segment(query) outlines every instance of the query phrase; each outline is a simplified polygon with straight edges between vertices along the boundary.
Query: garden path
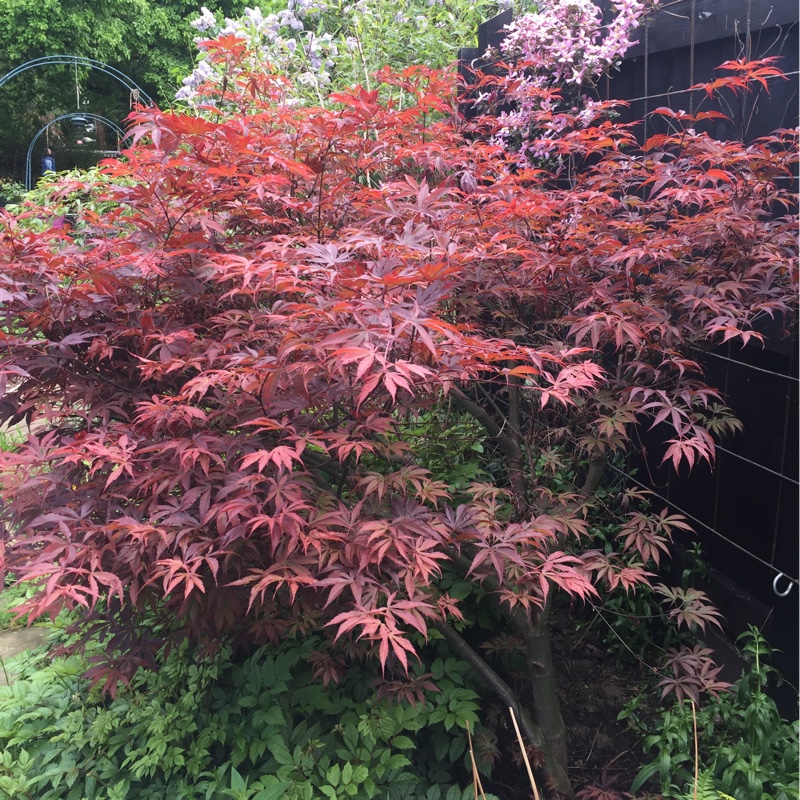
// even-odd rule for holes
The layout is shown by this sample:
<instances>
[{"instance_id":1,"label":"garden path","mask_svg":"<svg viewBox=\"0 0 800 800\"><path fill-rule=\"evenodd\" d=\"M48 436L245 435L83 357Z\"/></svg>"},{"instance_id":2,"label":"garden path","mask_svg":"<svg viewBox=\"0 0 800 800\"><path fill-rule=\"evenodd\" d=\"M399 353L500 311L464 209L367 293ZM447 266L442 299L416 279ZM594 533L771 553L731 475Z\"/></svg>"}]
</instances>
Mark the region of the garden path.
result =
<instances>
[{"instance_id":1,"label":"garden path","mask_svg":"<svg viewBox=\"0 0 800 800\"><path fill-rule=\"evenodd\" d=\"M8 679L14 676L7 673L5 666L11 658L23 652L34 649L44 643L50 631L45 625L0 632L0 663L3 667L0 671L0 686L8 685Z\"/></svg>"}]
</instances>

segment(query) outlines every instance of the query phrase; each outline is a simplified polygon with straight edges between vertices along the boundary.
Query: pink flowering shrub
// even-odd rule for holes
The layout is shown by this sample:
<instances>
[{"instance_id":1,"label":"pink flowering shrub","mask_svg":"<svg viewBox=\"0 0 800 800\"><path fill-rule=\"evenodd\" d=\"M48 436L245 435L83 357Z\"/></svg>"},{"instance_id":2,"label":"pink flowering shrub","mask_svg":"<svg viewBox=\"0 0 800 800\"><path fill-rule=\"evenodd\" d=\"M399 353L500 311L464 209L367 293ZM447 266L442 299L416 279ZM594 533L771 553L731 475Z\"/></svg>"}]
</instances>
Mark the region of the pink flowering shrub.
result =
<instances>
[{"instance_id":1,"label":"pink flowering shrub","mask_svg":"<svg viewBox=\"0 0 800 800\"><path fill-rule=\"evenodd\" d=\"M550 156L555 151L555 142L572 126L588 127L610 111L609 104L595 100L585 94L601 76L620 63L628 49L638 42L632 37L646 15L654 6L654 0L613 0L615 15L607 25L603 25L601 9L591 0L549 0L540 11L519 16L508 28L508 34L498 55L511 64L501 88L503 101L513 101L514 109L501 113L502 127L495 138L498 144L517 151L522 162ZM543 113L551 115L548 124L541 127L533 121Z\"/></svg>"},{"instance_id":2,"label":"pink flowering shrub","mask_svg":"<svg viewBox=\"0 0 800 800\"><path fill-rule=\"evenodd\" d=\"M550 0L540 12L523 14L508 27L508 35L503 44L503 54L520 59L535 72L529 79L540 87L564 84L579 86L600 76L611 66L619 62L630 46L637 43L630 38L652 4L646 0L617 0L612 5L617 14L607 27L602 25L601 9L590 0Z\"/></svg>"}]
</instances>

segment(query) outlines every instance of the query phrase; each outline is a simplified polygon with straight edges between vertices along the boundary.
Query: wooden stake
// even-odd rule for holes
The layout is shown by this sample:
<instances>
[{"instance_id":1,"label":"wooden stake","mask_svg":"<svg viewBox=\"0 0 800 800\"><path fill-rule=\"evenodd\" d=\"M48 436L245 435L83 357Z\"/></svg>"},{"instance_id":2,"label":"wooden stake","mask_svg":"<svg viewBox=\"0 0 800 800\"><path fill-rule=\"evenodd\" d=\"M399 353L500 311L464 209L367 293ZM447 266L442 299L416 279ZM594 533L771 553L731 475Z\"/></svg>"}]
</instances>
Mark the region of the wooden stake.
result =
<instances>
[{"instance_id":1,"label":"wooden stake","mask_svg":"<svg viewBox=\"0 0 800 800\"><path fill-rule=\"evenodd\" d=\"M486 800L485 794L475 760L470 728L469 721L466 725L468 736L469 749L473 774L474 800L479 800L478 793L480 791L481 800Z\"/></svg>"},{"instance_id":2,"label":"wooden stake","mask_svg":"<svg viewBox=\"0 0 800 800\"><path fill-rule=\"evenodd\" d=\"M509 710L512 720L521 749L522 755L533 791L535 800L541 800L534 778L532 770L526 751L525 745L517 722L513 708L509 706Z\"/></svg>"}]
</instances>

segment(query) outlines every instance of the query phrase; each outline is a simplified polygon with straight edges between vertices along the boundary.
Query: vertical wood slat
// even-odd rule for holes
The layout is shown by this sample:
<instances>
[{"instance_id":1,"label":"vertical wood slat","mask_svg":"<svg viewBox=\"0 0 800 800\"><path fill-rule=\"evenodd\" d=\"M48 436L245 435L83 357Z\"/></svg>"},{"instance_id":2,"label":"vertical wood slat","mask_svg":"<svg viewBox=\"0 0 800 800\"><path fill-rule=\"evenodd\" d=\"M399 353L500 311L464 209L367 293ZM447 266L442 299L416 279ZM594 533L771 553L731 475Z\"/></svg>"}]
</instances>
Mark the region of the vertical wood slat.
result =
<instances>
[{"instance_id":1,"label":"vertical wood slat","mask_svg":"<svg viewBox=\"0 0 800 800\"><path fill-rule=\"evenodd\" d=\"M790 25L798 20L798 0L748 0L712 0L697 0L694 18L694 40L696 45L737 36L743 36L749 9L752 32L774 27ZM691 39L691 0L666 0L651 14L650 54L689 46ZM632 47L627 54L627 58L636 58L643 54L642 36L638 35L639 44ZM608 15L610 7L610 0L594 0Z\"/></svg>"}]
</instances>

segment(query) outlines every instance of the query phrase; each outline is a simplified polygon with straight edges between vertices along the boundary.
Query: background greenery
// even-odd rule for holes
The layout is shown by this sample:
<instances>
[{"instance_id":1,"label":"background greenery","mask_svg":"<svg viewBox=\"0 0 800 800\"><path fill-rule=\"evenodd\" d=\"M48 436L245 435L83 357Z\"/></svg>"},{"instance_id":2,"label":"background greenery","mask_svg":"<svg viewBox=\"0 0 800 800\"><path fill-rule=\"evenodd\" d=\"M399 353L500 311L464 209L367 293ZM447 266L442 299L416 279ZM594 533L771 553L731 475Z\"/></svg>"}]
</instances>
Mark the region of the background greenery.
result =
<instances>
[{"instance_id":1,"label":"background greenery","mask_svg":"<svg viewBox=\"0 0 800 800\"><path fill-rule=\"evenodd\" d=\"M191 67L195 51L193 37L197 34L188 22L198 16L199 3L194 0L105 0L88 4L80 0L0 0L0 76L27 61L47 55L70 54L97 59L120 69L152 96L162 102L173 94L175 85ZM70 67L53 66L31 70L13 79L0 90L0 175L21 177L28 145L35 134L46 122L63 113L76 111L75 71ZM82 99L80 108L120 122L130 109L128 92L115 81L99 73L78 70ZM81 149L73 145L79 136L70 125L51 132L51 144L59 144L59 169L75 166L80 159ZM227 15L238 15L244 8L244 0L207 0L210 7Z\"/></svg>"},{"instance_id":2,"label":"background greenery","mask_svg":"<svg viewBox=\"0 0 800 800\"><path fill-rule=\"evenodd\" d=\"M200 0L112 0L89 4L74 0L0 0L0 76L31 59L48 55L71 54L100 60L126 73L162 107L170 106L182 79L190 73L198 52L194 41L199 32L189 24L200 15ZM330 35L341 43L354 34L360 42L357 51L349 53L343 45L339 51L337 84L368 80L368 74L387 64L398 67L418 62L441 68L455 59L459 47L474 44L478 24L499 11L498 0L414 0L400 5L373 0L357 3L340 0L327 0L325 12L304 18L305 30L299 34ZM33 69L13 79L0 90L0 177L22 180L29 141L47 122L60 115L78 110L100 115L120 124L130 109L130 96L123 86L101 73L64 66ZM48 132L50 146L56 151L57 169L87 168L97 161L98 153L84 142L88 131L67 121L53 126ZM245 6L258 7L264 15L287 9L288 0L209 0L206 4L221 24L225 19L242 17ZM43 136L34 155L34 176L38 175L41 156L49 141ZM107 149L115 149L115 135L105 132ZM76 96L76 78L80 88L80 105Z\"/></svg>"}]
</instances>

